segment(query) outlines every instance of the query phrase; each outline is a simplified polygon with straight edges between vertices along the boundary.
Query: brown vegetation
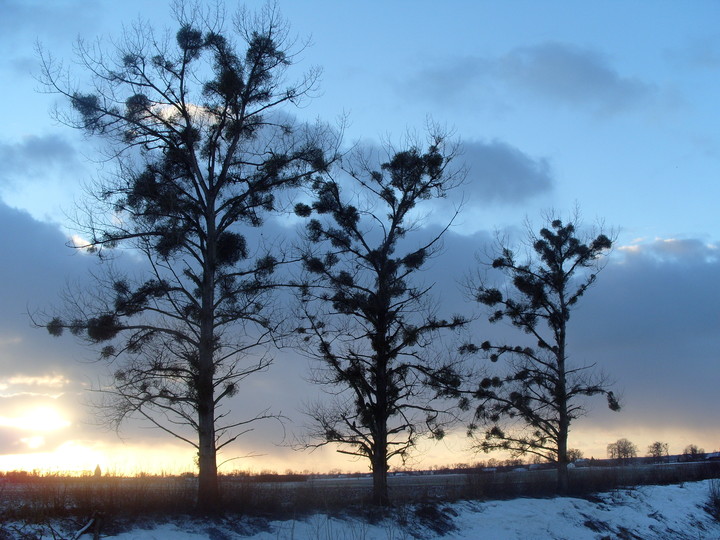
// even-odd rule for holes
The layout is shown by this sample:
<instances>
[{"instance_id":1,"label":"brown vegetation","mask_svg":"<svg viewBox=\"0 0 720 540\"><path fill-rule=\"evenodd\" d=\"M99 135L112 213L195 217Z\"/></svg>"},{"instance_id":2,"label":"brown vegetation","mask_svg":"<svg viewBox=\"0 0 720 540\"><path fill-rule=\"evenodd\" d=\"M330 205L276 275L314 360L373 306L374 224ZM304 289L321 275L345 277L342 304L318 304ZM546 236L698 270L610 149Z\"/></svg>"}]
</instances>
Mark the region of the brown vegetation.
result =
<instances>
[{"instance_id":1,"label":"brown vegetation","mask_svg":"<svg viewBox=\"0 0 720 540\"><path fill-rule=\"evenodd\" d=\"M196 507L197 479L192 476L80 477L41 475L13 472L0 477L0 523L15 520L39 523L52 519L69 519L80 525L97 514L104 517L104 530L135 520L151 518L166 519L173 516L193 513ZM223 498L221 510L228 516L243 514L278 518L299 516L315 512L333 513L350 511L365 512L371 500L372 484L369 475L357 474L326 475L280 474L265 472L261 474L245 473L221 476ZM447 502L463 499L499 499L526 496L551 496L555 494L555 472L551 467L532 469L503 467L492 469L463 466L434 471L397 473L389 478L389 488L394 501L398 504L438 501ZM587 496L600 491L646 484L669 484L720 477L720 462L696 462L650 465L614 466L597 459L592 466L570 469L572 495Z\"/></svg>"}]
</instances>

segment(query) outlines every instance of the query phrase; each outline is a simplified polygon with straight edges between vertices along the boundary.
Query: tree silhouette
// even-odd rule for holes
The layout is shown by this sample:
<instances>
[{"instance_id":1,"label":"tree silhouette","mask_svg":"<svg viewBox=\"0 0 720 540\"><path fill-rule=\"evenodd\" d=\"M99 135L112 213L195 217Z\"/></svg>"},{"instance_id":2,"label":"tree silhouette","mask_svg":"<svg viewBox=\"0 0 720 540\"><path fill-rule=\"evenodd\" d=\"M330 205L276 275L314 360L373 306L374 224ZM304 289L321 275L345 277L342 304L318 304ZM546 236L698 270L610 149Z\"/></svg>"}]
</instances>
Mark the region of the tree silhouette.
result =
<instances>
[{"instance_id":1,"label":"tree silhouette","mask_svg":"<svg viewBox=\"0 0 720 540\"><path fill-rule=\"evenodd\" d=\"M602 377L593 373L592 366L577 366L571 363L567 345L568 322L573 308L596 278L599 258L611 247L612 241L604 234L585 240L579 238L573 221L565 224L559 219L550 218L539 234L529 233L529 258L521 263L507 244L500 242L499 255L492 262L492 267L507 275L506 291L487 285L481 277L470 284L474 300L494 310L488 320L494 323L506 319L530 338L530 342L515 345L485 341L481 346L466 344L461 351L468 353L483 351L493 363L502 357L508 359L505 375L483 377L473 393L478 403L469 432L474 435L478 422L485 426L484 436L478 440L478 448L486 452L498 449L510 450L514 455L531 453L558 464L558 489L562 494L568 490L568 436L571 422L584 412L582 397L604 394L611 410L619 410L619 404Z\"/></svg>"},{"instance_id":2,"label":"tree silhouette","mask_svg":"<svg viewBox=\"0 0 720 540\"><path fill-rule=\"evenodd\" d=\"M308 411L312 421L309 446L339 445L339 452L368 458L373 474L373 502L381 506L389 503L387 479L388 461L397 456L404 459L422 433L441 438L452 415L438 398L459 381L451 359L435 357L431 346L442 330L462 327L466 322L460 315L447 320L436 317L429 299L430 286L420 285L417 277L428 260L437 252L443 231L425 242L412 220L419 202L443 196L462 179L447 168L453 156L442 135L435 135L426 152L416 146L394 153L377 171L366 165L348 170L354 187L344 190L336 179L315 181L315 199L311 205L300 204L295 208L299 216L319 215L307 223L308 244L301 255L307 275L298 298L307 325L298 329L308 354L320 362L313 379L334 394L334 402L314 404ZM421 240L409 249L413 236Z\"/></svg>"},{"instance_id":3,"label":"tree silhouette","mask_svg":"<svg viewBox=\"0 0 720 540\"><path fill-rule=\"evenodd\" d=\"M57 114L63 122L107 143L115 170L91 189L94 200L83 224L87 243L78 247L104 255L114 247L132 247L144 256L146 274L139 280L109 274L98 283L97 302L86 305L72 298L65 312L44 325L54 336L66 329L94 344L104 344L101 356L117 366L106 406L115 426L135 414L197 449L199 473L198 507L212 512L218 504L217 453L246 432L253 421L272 416L267 410L241 418L231 417L227 399L239 393L244 378L267 368L271 361L264 350L274 326L269 300L279 256L250 241L249 231L262 225L266 216L278 209L277 193L301 185L315 172L327 169L327 131L294 123L283 107L297 105L314 89L319 72L313 69L293 84L283 79L294 58L286 24L271 5L254 15L240 10L229 29L222 10L186 9L179 3L174 12L178 28L173 38L156 32L148 23L137 23L109 52L78 42L78 61L90 79L89 88L82 91L46 52L41 52L47 89L68 99L72 109Z\"/></svg>"},{"instance_id":4,"label":"tree silhouette","mask_svg":"<svg viewBox=\"0 0 720 540\"><path fill-rule=\"evenodd\" d=\"M637 457L637 446L626 438L622 438L613 443L609 444L607 447L608 458L617 460L620 464L624 465L628 463L630 459Z\"/></svg>"},{"instance_id":5,"label":"tree silhouette","mask_svg":"<svg viewBox=\"0 0 720 540\"><path fill-rule=\"evenodd\" d=\"M669 454L669 444L659 441L657 441L648 446L647 456L651 458L654 463L658 463L662 462L666 460Z\"/></svg>"},{"instance_id":6,"label":"tree silhouette","mask_svg":"<svg viewBox=\"0 0 720 540\"><path fill-rule=\"evenodd\" d=\"M683 461L699 461L705 459L705 450L701 448L694 444L691 444L686 446L683 452Z\"/></svg>"}]
</instances>

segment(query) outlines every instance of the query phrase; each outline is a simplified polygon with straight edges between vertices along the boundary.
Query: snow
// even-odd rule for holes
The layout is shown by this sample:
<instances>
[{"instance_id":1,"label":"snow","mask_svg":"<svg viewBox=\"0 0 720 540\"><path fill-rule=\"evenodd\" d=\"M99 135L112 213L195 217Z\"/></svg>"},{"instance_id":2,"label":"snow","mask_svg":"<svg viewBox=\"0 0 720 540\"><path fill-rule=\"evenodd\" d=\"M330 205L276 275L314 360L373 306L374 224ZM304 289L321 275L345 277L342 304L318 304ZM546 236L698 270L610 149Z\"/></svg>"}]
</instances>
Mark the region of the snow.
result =
<instances>
[{"instance_id":1,"label":"snow","mask_svg":"<svg viewBox=\"0 0 720 540\"><path fill-rule=\"evenodd\" d=\"M268 521L258 518L226 519L215 522L195 520L189 518L168 523L156 523L112 536L102 536L119 540L226 540L240 538L249 540L308 539L348 540L455 539L519 540L648 539L687 539L720 540L720 523L705 510L712 480L664 486L643 486L597 494L587 498L549 498L541 499L523 498L501 501L468 501L419 505L399 509L394 517L371 523L358 517L335 517L319 514L296 520Z\"/></svg>"}]
</instances>

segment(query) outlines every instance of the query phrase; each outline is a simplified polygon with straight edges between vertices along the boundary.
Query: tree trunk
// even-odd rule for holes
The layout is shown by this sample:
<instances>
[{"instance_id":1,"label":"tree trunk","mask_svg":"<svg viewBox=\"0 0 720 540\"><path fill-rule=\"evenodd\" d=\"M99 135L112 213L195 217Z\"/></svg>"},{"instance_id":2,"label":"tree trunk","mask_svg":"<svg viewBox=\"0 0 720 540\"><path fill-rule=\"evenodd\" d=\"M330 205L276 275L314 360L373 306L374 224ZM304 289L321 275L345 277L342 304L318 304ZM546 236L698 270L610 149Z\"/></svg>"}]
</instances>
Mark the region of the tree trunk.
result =
<instances>
[{"instance_id":1,"label":"tree trunk","mask_svg":"<svg viewBox=\"0 0 720 540\"><path fill-rule=\"evenodd\" d=\"M217 234L215 225L214 198L208 193L208 212L206 216L207 240L203 273L201 308L199 323L198 371L197 392L198 420L198 441L199 445L198 462L198 494L197 507L199 512L209 514L218 512L220 508L220 499L217 470L215 427L215 402L214 389L215 367L214 361L215 285Z\"/></svg>"},{"instance_id":2,"label":"tree trunk","mask_svg":"<svg viewBox=\"0 0 720 540\"><path fill-rule=\"evenodd\" d=\"M560 297L560 312L562 317L556 331L558 383L556 391L557 406L559 415L558 422L558 477L557 492L561 495L566 495L570 487L570 481L568 474L567 439L570 432L570 417L568 413L568 401L567 380L565 348L566 342L567 320L571 317L565 299L565 289L563 288L559 291Z\"/></svg>"},{"instance_id":3,"label":"tree trunk","mask_svg":"<svg viewBox=\"0 0 720 540\"><path fill-rule=\"evenodd\" d=\"M198 466L199 467L198 478L197 508L200 513L207 514L212 514L218 512L220 508L219 491L216 457L214 425L214 415L211 411L209 414L200 414Z\"/></svg>"},{"instance_id":4,"label":"tree trunk","mask_svg":"<svg viewBox=\"0 0 720 540\"><path fill-rule=\"evenodd\" d=\"M376 440L375 453L372 458L373 480L373 495L372 500L374 505L381 507L389 506L389 497L387 475L388 469L386 457L386 444L382 444L382 450L379 446Z\"/></svg>"},{"instance_id":5,"label":"tree trunk","mask_svg":"<svg viewBox=\"0 0 720 540\"><path fill-rule=\"evenodd\" d=\"M567 398L563 396L563 401L560 405L560 413L557 445L558 451L557 457L558 461L557 490L558 494L565 495L569 492L568 454L568 446L569 420L567 412Z\"/></svg>"},{"instance_id":6,"label":"tree trunk","mask_svg":"<svg viewBox=\"0 0 720 540\"><path fill-rule=\"evenodd\" d=\"M388 465L387 451L388 445L387 422L387 389L388 383L387 364L384 360L384 356L379 355L377 375L377 400L375 414L375 426L376 430L373 437L373 454L372 458L373 480L373 504L380 507L389 506L389 496L387 479Z\"/></svg>"},{"instance_id":7,"label":"tree trunk","mask_svg":"<svg viewBox=\"0 0 720 540\"><path fill-rule=\"evenodd\" d=\"M562 495L566 495L569 490L569 478L567 456L563 459L565 460L559 459L558 463L557 476L557 490L558 494Z\"/></svg>"},{"instance_id":8,"label":"tree trunk","mask_svg":"<svg viewBox=\"0 0 720 540\"><path fill-rule=\"evenodd\" d=\"M219 511L219 492L216 457L214 389L213 385L214 369L212 351L209 347L201 347L200 356L197 394L198 406L198 489L197 508L200 513L211 514Z\"/></svg>"},{"instance_id":9,"label":"tree trunk","mask_svg":"<svg viewBox=\"0 0 720 540\"><path fill-rule=\"evenodd\" d=\"M568 400L566 370L566 357L565 353L566 347L566 329L565 322L562 322L559 330L557 339L558 343L557 362L558 368L558 385L556 393L557 405L559 414L557 447L558 449L558 463L557 492L561 495L567 494L569 490L568 457L568 440L570 421L568 413ZM561 304L563 316L563 321L566 321L568 316L567 309L563 295L561 295Z\"/></svg>"}]
</instances>

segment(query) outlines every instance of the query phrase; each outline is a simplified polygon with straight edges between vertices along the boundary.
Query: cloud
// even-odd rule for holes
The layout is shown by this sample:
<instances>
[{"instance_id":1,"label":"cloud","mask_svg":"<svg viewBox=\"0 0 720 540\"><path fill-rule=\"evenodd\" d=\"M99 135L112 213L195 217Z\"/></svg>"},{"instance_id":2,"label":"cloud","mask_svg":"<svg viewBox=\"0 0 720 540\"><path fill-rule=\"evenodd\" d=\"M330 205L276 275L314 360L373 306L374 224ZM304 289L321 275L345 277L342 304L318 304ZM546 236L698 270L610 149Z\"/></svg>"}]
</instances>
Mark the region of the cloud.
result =
<instances>
[{"instance_id":1,"label":"cloud","mask_svg":"<svg viewBox=\"0 0 720 540\"><path fill-rule=\"evenodd\" d=\"M670 63L676 66L688 66L696 68L711 70L716 70L720 65L720 54L719 35L713 36L697 36L692 38L684 47L666 51L665 56Z\"/></svg>"},{"instance_id":2,"label":"cloud","mask_svg":"<svg viewBox=\"0 0 720 540\"><path fill-rule=\"evenodd\" d=\"M4 264L0 265L0 282L4 283L0 311L0 454L42 450L59 445L66 439L93 429L78 421L92 414L78 407L79 395L98 374L98 365L81 361L93 357L91 353L72 340L51 338L46 331L33 327L28 312L50 308L69 283L87 275L92 263L91 257L81 256L65 246L66 237L56 226L35 220L25 212L13 209L0 202L0 243Z\"/></svg>"},{"instance_id":3,"label":"cloud","mask_svg":"<svg viewBox=\"0 0 720 540\"><path fill-rule=\"evenodd\" d=\"M464 152L460 159L464 161L468 169L468 175L464 190L470 204L509 203L520 203L538 194L551 191L553 183L552 171L546 158L534 159L517 148L498 140L490 142L471 141L464 144Z\"/></svg>"},{"instance_id":4,"label":"cloud","mask_svg":"<svg viewBox=\"0 0 720 540\"><path fill-rule=\"evenodd\" d=\"M81 165L76 150L66 139L57 135L48 135L44 136L31 136L24 138L21 142L9 143L0 143L0 162L4 163L0 174L0 186L27 181L28 178L46 177L57 174L58 170L67 171L74 170Z\"/></svg>"},{"instance_id":5,"label":"cloud","mask_svg":"<svg viewBox=\"0 0 720 540\"><path fill-rule=\"evenodd\" d=\"M63 375L55 374L49 374L41 376L31 376L20 374L16 374L9 377L0 377L0 397L10 395L15 395L24 394L42 396L44 395L57 396L60 391L72 382Z\"/></svg>"},{"instance_id":6,"label":"cloud","mask_svg":"<svg viewBox=\"0 0 720 540\"><path fill-rule=\"evenodd\" d=\"M476 226L465 223L465 218L500 206L514 206L518 208L532 198L551 193L554 186L554 176L549 160L543 157L536 158L503 141L495 139L487 141L479 140L469 140L461 142L458 154L450 165L448 174L452 175L460 169L466 173L465 181L447 193L447 197L420 202L414 216L424 225L439 225L446 226L458 207L464 208L456 224L464 223L463 228L468 231L475 230ZM389 159L388 150L372 142L364 141L356 146L354 155L350 156L344 166L348 168L357 168L358 160L372 169L379 170L381 164ZM347 197L357 193L358 186L347 174L341 173L334 177L339 182ZM297 223L302 220L288 219L287 223ZM378 203L373 197L369 204ZM404 147L397 145L396 150ZM359 176L366 174L361 171Z\"/></svg>"},{"instance_id":7,"label":"cloud","mask_svg":"<svg viewBox=\"0 0 720 540\"><path fill-rule=\"evenodd\" d=\"M499 61L496 66L498 76L516 88L520 88L552 101L560 103L583 106L588 105L600 112L611 112L635 106L654 91L651 86L637 79L624 77L612 68L604 56L593 50L555 42L548 42L540 45L515 49Z\"/></svg>"},{"instance_id":8,"label":"cloud","mask_svg":"<svg viewBox=\"0 0 720 540\"><path fill-rule=\"evenodd\" d=\"M570 321L571 356L574 363L594 363L609 375L624 394L624 410L617 414L605 410L602 400L592 400L584 424L605 431L643 426L662 435L662 430L717 431L720 426L711 406L716 399L716 382L720 376L720 317L716 302L720 295L720 266L715 245L695 238L639 240L617 249L595 284L580 301ZM53 303L69 280L82 279L93 265L93 258L76 254L64 245L66 238L58 229L0 203L0 247L10 264L0 265L0 277L6 285L0 317L0 384L7 386L0 397L4 417L33 405L53 405L73 425L56 431L32 432L8 425L0 426L0 454L47 451L75 438L116 445L118 438L92 424L94 409L77 405L89 396L83 389L106 373L103 365L78 360L93 360L95 355L68 336L57 340L30 326L26 313L29 306L45 307ZM518 336L511 326L487 323L484 311L466 299L458 283L477 266L474 253L484 253L494 237L485 230L472 235L446 234L443 253L431 261L419 280L425 285L433 284L431 305L437 302L438 316L481 314L470 330L474 339L509 338ZM286 442L290 442L294 425L300 426L306 421L296 409L321 390L306 381L310 362L290 350L272 353L278 360L267 372L248 378L232 403L235 414L258 412L268 406L290 417ZM267 422L241 438L225 457L257 453L266 455L256 466L275 461L312 464L314 456L291 454L274 446L282 440L283 428ZM152 440L172 442L155 430L140 429L132 422L121 433L140 445ZM414 244L439 232L437 226L418 229L405 240ZM271 221L260 231L269 237L288 234L288 229ZM236 466L254 465L245 460L232 463ZM189 457L193 450L188 446L183 449Z\"/></svg>"},{"instance_id":9,"label":"cloud","mask_svg":"<svg viewBox=\"0 0 720 540\"><path fill-rule=\"evenodd\" d=\"M637 240L627 248L618 248L598 275L597 280L574 308L568 327L570 361L576 365L595 365L597 370L605 374L622 397L623 409L618 413L608 410L603 399L593 398L588 401L589 416L577 423L584 431L578 430L572 445L582 447L590 442L577 438L589 429L631 438L642 430L652 441L675 434L689 439L684 444L701 440L700 434L718 432L720 424L712 404L717 401L717 382L720 378L720 311L717 304L720 297L720 265L716 245L697 238ZM493 246L493 234L480 232L470 237L451 233L445 236L445 254L431 263L423 278L428 283L437 283L432 292L442 300L439 311L444 316L455 313L479 315L468 332L472 340L491 339L522 343L527 336L507 324L489 324L487 311L458 294L458 281L474 269L485 271L473 258L476 253L482 255ZM474 364L481 369L484 361L478 356ZM497 278L493 270L488 269L488 279Z\"/></svg>"},{"instance_id":10,"label":"cloud","mask_svg":"<svg viewBox=\"0 0 720 540\"><path fill-rule=\"evenodd\" d=\"M717 246L713 244L708 244L699 239L680 239L672 238L666 239L658 238L651 242L641 243L636 242L626 246L622 246L617 249L625 255L624 264L637 264L654 261L682 264L693 264L716 261L720 253Z\"/></svg>"},{"instance_id":11,"label":"cloud","mask_svg":"<svg viewBox=\"0 0 720 540\"><path fill-rule=\"evenodd\" d=\"M426 96L436 101L452 103L457 99L473 100L479 102L492 98L503 102L508 91L527 95L550 102L574 108L586 109L597 114L612 114L641 105L656 92L655 87L637 78L621 75L604 55L593 49L560 42L546 42L537 45L516 48L501 56L491 57L470 56L447 60L441 65L436 64L421 71L403 90Z\"/></svg>"},{"instance_id":12,"label":"cloud","mask_svg":"<svg viewBox=\"0 0 720 540\"><path fill-rule=\"evenodd\" d=\"M0 354L4 361L0 369L0 381L6 383L13 379L27 383L42 380L33 378L53 377L59 375L75 378L88 371L87 367L79 369L72 358L82 359L87 357L87 353L68 340L54 340L44 331L32 327L29 313L50 308L70 283L86 277L93 261L88 257L83 256L66 247L67 238L56 226L35 220L25 212L13 209L0 202L0 246L5 264L0 265L0 279L4 284L2 308L0 312Z\"/></svg>"},{"instance_id":13,"label":"cloud","mask_svg":"<svg viewBox=\"0 0 720 540\"><path fill-rule=\"evenodd\" d=\"M717 300L720 296L720 266L715 247L697 239L671 240L660 239L619 250L613 261L601 272L595 285L584 298L573 321L573 342L576 358L602 366L625 392L625 412L620 413L621 419L603 415L603 422L619 422L650 426L673 426L703 430L720 428L710 405L716 400L716 382L720 376L720 313L717 308Z\"/></svg>"}]
</instances>

